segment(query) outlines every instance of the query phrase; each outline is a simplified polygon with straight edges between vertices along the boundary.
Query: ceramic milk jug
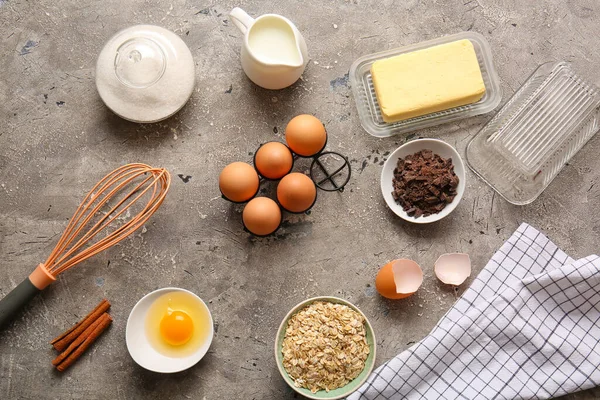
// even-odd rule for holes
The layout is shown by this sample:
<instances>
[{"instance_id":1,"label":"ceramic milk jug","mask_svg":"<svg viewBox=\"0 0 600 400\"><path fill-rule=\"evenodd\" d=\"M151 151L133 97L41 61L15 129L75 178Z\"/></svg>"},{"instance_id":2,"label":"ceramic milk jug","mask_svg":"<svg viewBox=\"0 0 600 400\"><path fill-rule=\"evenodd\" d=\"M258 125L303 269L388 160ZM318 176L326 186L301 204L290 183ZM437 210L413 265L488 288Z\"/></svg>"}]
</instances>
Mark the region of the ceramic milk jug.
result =
<instances>
[{"instance_id":1,"label":"ceramic milk jug","mask_svg":"<svg viewBox=\"0 0 600 400\"><path fill-rule=\"evenodd\" d=\"M241 59L242 67L248 78L261 87L268 89L280 89L290 86L300 78L308 62L308 57L306 44L302 36L294 24L285 17L274 14L266 14L254 19L241 9L236 7L230 13L231 19L244 35L244 42L241 48Z\"/></svg>"}]
</instances>

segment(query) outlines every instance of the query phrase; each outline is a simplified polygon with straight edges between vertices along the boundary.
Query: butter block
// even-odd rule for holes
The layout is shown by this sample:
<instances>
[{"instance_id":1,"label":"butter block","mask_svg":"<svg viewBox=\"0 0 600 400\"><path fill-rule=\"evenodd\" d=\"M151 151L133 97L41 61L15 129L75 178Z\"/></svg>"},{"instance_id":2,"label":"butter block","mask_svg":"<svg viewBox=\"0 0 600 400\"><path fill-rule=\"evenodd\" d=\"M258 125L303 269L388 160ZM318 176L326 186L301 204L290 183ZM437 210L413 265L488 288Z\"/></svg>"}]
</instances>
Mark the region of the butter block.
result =
<instances>
[{"instance_id":1,"label":"butter block","mask_svg":"<svg viewBox=\"0 0 600 400\"><path fill-rule=\"evenodd\" d=\"M392 57L374 62L371 68L372 78L378 102L385 122L395 122L476 102L482 98L486 91L473 44L469 40L464 39Z\"/></svg>"}]
</instances>

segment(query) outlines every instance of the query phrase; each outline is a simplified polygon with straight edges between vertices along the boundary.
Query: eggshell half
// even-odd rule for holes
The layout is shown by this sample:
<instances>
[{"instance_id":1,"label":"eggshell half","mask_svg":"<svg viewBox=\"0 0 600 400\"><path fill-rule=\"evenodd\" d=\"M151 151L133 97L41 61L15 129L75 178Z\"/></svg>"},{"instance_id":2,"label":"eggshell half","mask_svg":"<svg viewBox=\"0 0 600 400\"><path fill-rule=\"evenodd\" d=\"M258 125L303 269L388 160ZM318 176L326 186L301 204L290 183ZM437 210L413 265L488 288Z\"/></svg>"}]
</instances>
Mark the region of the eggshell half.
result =
<instances>
[{"instance_id":1,"label":"eggshell half","mask_svg":"<svg viewBox=\"0 0 600 400\"><path fill-rule=\"evenodd\" d=\"M471 262L468 254L460 253L450 253L448 254L444 254L439 257L435 263L434 271L437 277L444 283L458 286L464 282L471 274Z\"/></svg>"},{"instance_id":2,"label":"eggshell half","mask_svg":"<svg viewBox=\"0 0 600 400\"><path fill-rule=\"evenodd\" d=\"M407 259L398 259L390 262L382 267L378 273L376 279L376 289L382 296L391 299L400 299L405 298L415 293L421 285L423 280L423 272L419 265L414 261Z\"/></svg>"}]
</instances>

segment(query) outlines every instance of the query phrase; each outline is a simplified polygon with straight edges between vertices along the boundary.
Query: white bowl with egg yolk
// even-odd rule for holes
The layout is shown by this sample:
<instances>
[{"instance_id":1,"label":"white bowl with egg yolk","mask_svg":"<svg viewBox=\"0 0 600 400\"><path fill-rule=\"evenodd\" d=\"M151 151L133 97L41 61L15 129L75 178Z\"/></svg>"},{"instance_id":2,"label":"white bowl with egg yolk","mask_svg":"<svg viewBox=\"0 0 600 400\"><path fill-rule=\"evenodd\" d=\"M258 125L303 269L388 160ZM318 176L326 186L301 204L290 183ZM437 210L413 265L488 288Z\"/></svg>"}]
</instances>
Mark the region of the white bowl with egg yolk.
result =
<instances>
[{"instance_id":1,"label":"white bowl with egg yolk","mask_svg":"<svg viewBox=\"0 0 600 400\"><path fill-rule=\"evenodd\" d=\"M173 373L182 371L191 367L201 360L207 352L212 341L214 333L212 316L206 304L195 294L185 289L170 287L156 290L144 296L133 308L128 319L126 329L126 343L128 351L135 362L142 367L153 372L166 373ZM159 348L153 335L155 329L159 329L162 335L162 329L150 323L153 317L153 306L170 295L189 299L187 314L194 316L201 315L207 319L200 321L192 319L193 331L187 343L179 346L172 346L165 342ZM186 347L186 345L193 344L193 348ZM173 309L178 310L179 308L176 304ZM205 329L200 331L201 326ZM160 333L156 332L157 338ZM181 354L177 354L181 350Z\"/></svg>"}]
</instances>

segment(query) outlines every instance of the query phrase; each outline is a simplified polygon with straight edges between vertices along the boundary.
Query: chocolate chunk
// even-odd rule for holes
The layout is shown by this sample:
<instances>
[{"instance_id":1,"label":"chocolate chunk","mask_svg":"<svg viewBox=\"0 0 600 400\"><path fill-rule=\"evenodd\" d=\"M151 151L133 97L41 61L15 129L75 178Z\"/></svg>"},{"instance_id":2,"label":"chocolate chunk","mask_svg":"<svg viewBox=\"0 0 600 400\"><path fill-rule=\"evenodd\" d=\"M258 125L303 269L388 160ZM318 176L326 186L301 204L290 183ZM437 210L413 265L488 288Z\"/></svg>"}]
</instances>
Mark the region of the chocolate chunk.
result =
<instances>
[{"instance_id":1,"label":"chocolate chunk","mask_svg":"<svg viewBox=\"0 0 600 400\"><path fill-rule=\"evenodd\" d=\"M393 174L393 184L394 190L391 194L397 203L401 205L408 215L417 218L421 216L427 216L440 212L445 206L453 201L457 193L459 179L454 172L454 168L451 158L444 159L430 150L423 150L399 159Z\"/></svg>"},{"instance_id":2,"label":"chocolate chunk","mask_svg":"<svg viewBox=\"0 0 600 400\"><path fill-rule=\"evenodd\" d=\"M440 197L441 192L436 186L432 184L428 188L429 191L436 196Z\"/></svg>"}]
</instances>

